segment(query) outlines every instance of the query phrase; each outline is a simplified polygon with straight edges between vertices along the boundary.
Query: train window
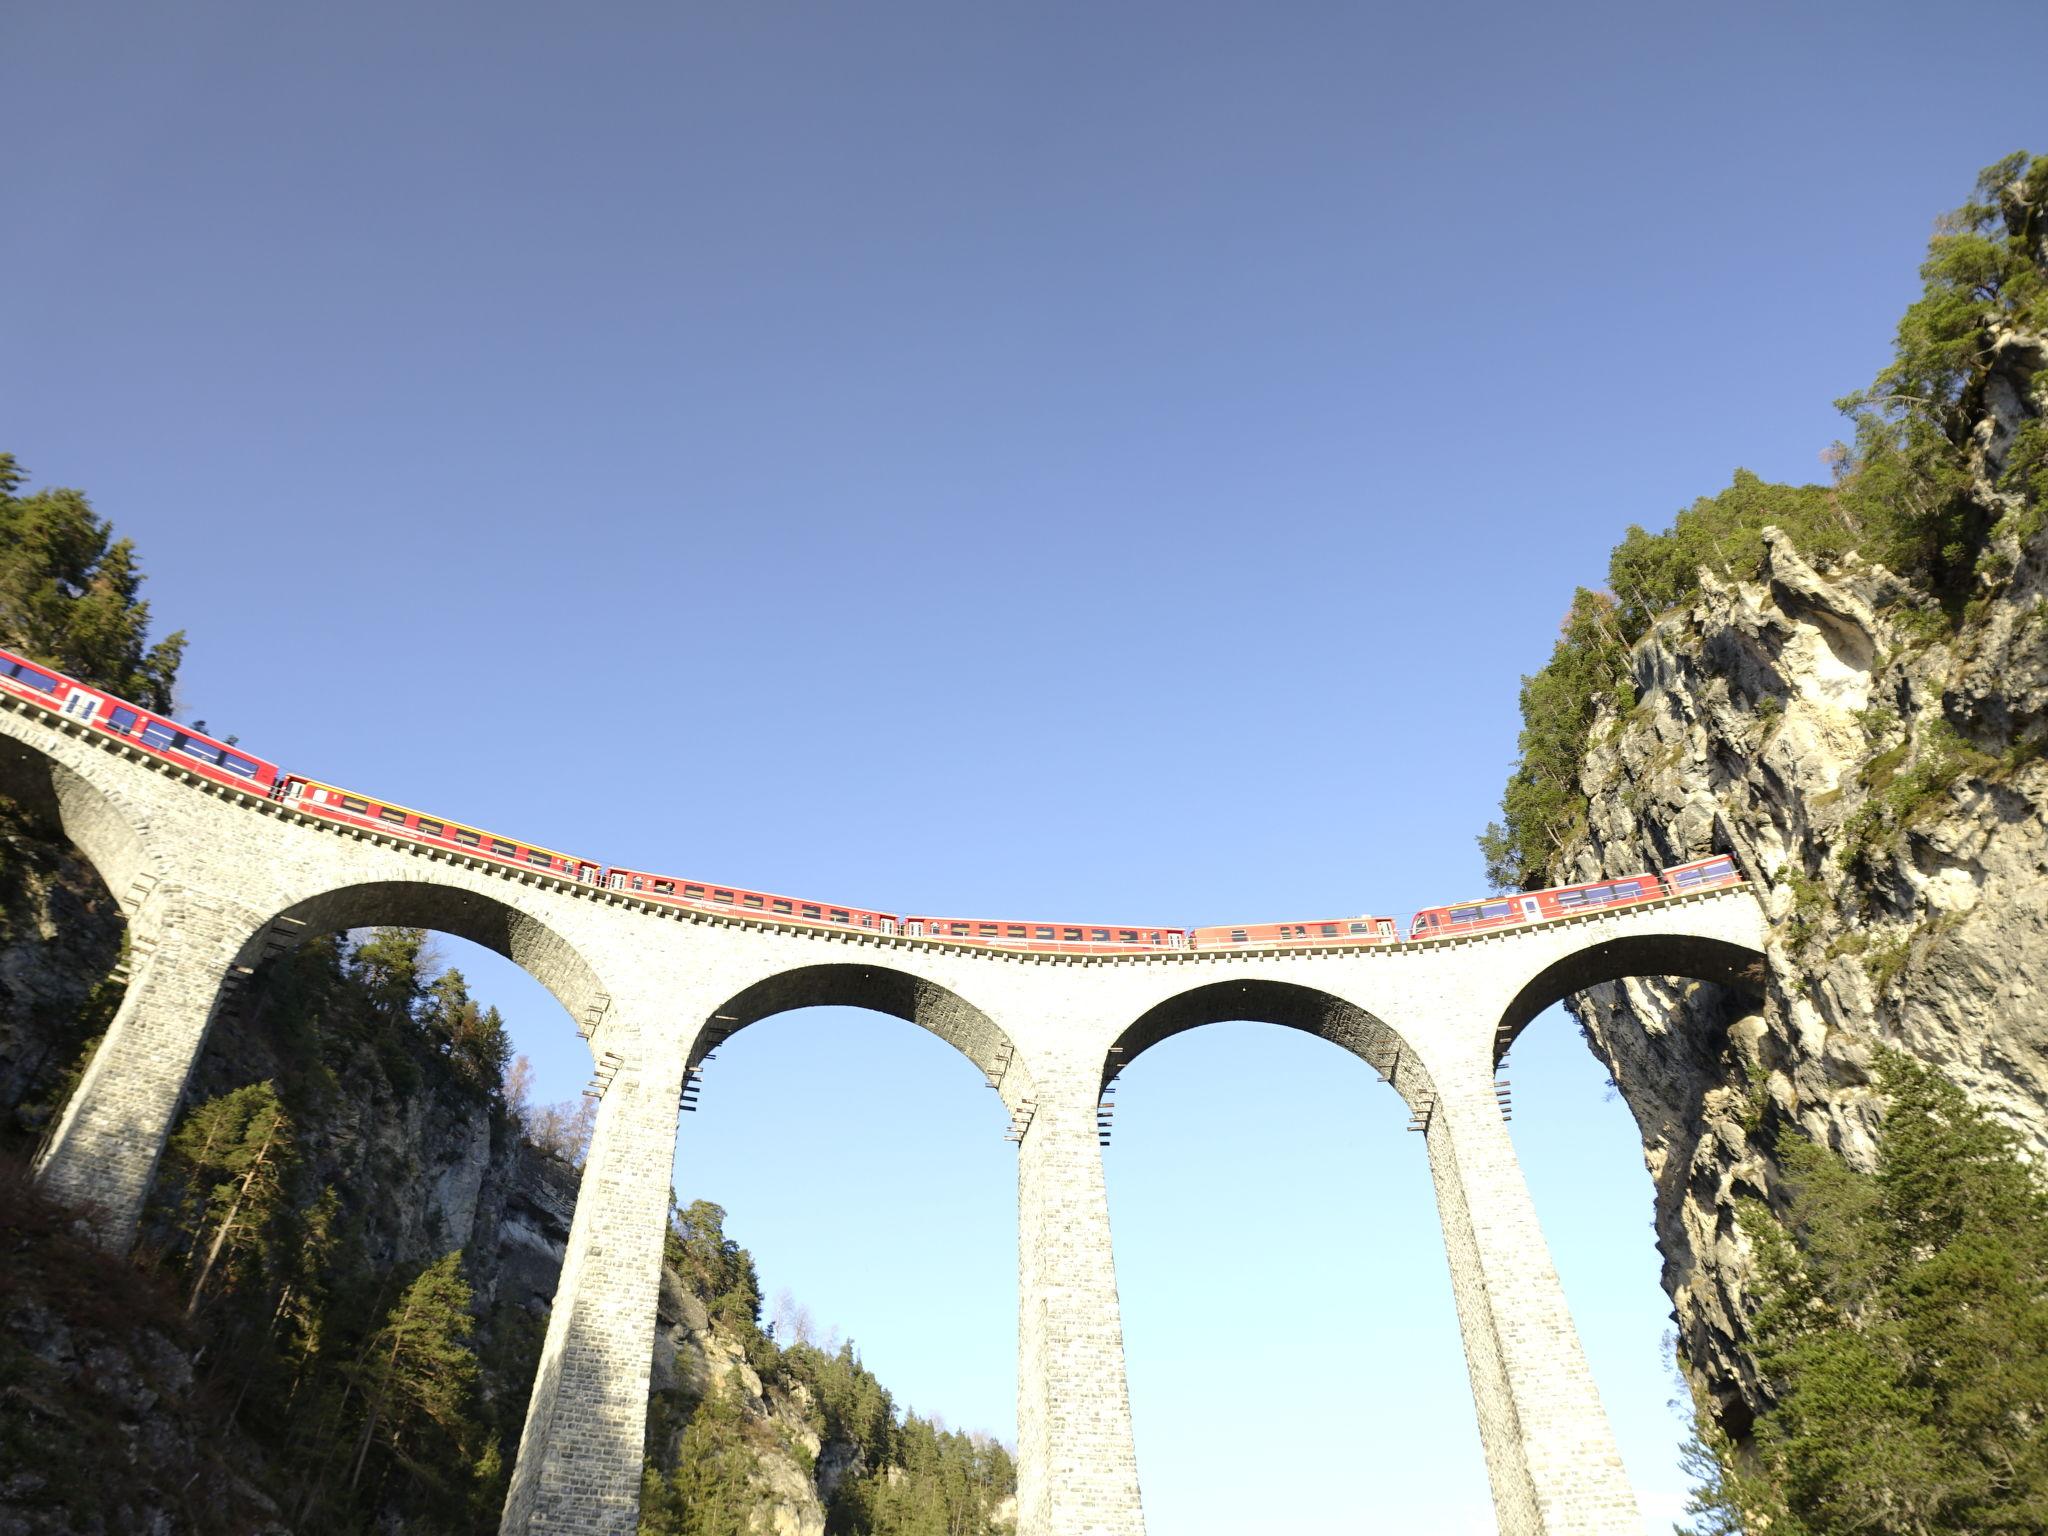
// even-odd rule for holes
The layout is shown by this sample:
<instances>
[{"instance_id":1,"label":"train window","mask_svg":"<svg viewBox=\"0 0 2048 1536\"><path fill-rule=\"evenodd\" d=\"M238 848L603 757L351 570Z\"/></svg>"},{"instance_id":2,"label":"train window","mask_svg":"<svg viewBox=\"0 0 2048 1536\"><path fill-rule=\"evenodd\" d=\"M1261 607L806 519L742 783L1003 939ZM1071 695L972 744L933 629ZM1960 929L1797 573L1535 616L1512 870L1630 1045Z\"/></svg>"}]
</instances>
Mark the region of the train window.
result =
<instances>
[{"instance_id":1,"label":"train window","mask_svg":"<svg viewBox=\"0 0 2048 1536\"><path fill-rule=\"evenodd\" d=\"M735 895L733 891L714 888L711 893L712 899L717 902L729 904L735 901Z\"/></svg>"},{"instance_id":2,"label":"train window","mask_svg":"<svg viewBox=\"0 0 2048 1536\"><path fill-rule=\"evenodd\" d=\"M524 856L529 864L541 867L551 867L551 857L543 851L529 849Z\"/></svg>"},{"instance_id":3,"label":"train window","mask_svg":"<svg viewBox=\"0 0 2048 1536\"><path fill-rule=\"evenodd\" d=\"M1010 924L1006 926L1005 936L1012 939L1024 939L1028 936L1026 926L1021 924Z\"/></svg>"},{"instance_id":4,"label":"train window","mask_svg":"<svg viewBox=\"0 0 2048 1536\"><path fill-rule=\"evenodd\" d=\"M1078 928L1064 928L1061 933L1062 940L1066 942L1080 942L1083 938L1083 931Z\"/></svg>"},{"instance_id":5,"label":"train window","mask_svg":"<svg viewBox=\"0 0 2048 1536\"><path fill-rule=\"evenodd\" d=\"M1340 931L1339 925L1335 923L1326 923L1322 925L1322 935L1329 937L1333 937L1338 935Z\"/></svg>"},{"instance_id":6,"label":"train window","mask_svg":"<svg viewBox=\"0 0 2048 1536\"><path fill-rule=\"evenodd\" d=\"M480 847L481 839L480 834L466 828L457 827L453 834L454 840L459 844L470 847ZM614 884L616 887L617 881L615 876Z\"/></svg>"},{"instance_id":7,"label":"train window","mask_svg":"<svg viewBox=\"0 0 2048 1536\"><path fill-rule=\"evenodd\" d=\"M1574 908L1585 904L1585 895L1583 891L1570 890L1557 893L1555 900L1560 907L1569 908Z\"/></svg>"},{"instance_id":8,"label":"train window","mask_svg":"<svg viewBox=\"0 0 2048 1536\"><path fill-rule=\"evenodd\" d=\"M979 923L976 928L976 936L987 938L1000 937L1000 926L993 923Z\"/></svg>"},{"instance_id":9,"label":"train window","mask_svg":"<svg viewBox=\"0 0 2048 1536\"><path fill-rule=\"evenodd\" d=\"M1360 934L1367 932L1367 926L1364 922L1354 921L1348 924L1348 932L1352 934Z\"/></svg>"},{"instance_id":10,"label":"train window","mask_svg":"<svg viewBox=\"0 0 2048 1536\"><path fill-rule=\"evenodd\" d=\"M367 814L370 808L366 802L351 796L343 795L340 802L343 809L350 812L360 814Z\"/></svg>"},{"instance_id":11,"label":"train window","mask_svg":"<svg viewBox=\"0 0 2048 1536\"><path fill-rule=\"evenodd\" d=\"M220 756L220 766L229 771L243 777L255 777L258 771L257 764L228 752L223 751Z\"/></svg>"},{"instance_id":12,"label":"train window","mask_svg":"<svg viewBox=\"0 0 2048 1536\"><path fill-rule=\"evenodd\" d=\"M1629 881L1617 884L1613 887L1614 895L1620 899L1631 899L1639 897L1641 893L1640 881Z\"/></svg>"},{"instance_id":13,"label":"train window","mask_svg":"<svg viewBox=\"0 0 2048 1536\"><path fill-rule=\"evenodd\" d=\"M1049 942L1055 940L1055 933L1053 928L1049 926L1037 926L1033 932L1033 937L1039 942Z\"/></svg>"},{"instance_id":14,"label":"train window","mask_svg":"<svg viewBox=\"0 0 2048 1536\"><path fill-rule=\"evenodd\" d=\"M23 663L4 663L0 668L26 685L39 691L54 694L58 685L56 679Z\"/></svg>"},{"instance_id":15,"label":"train window","mask_svg":"<svg viewBox=\"0 0 2048 1536\"><path fill-rule=\"evenodd\" d=\"M1514 904L1510 901L1499 901L1485 904L1481 909L1482 917L1489 919L1507 916L1513 912Z\"/></svg>"},{"instance_id":16,"label":"train window","mask_svg":"<svg viewBox=\"0 0 2048 1536\"><path fill-rule=\"evenodd\" d=\"M1097 928L1090 931L1091 941L1099 943L1108 942L1111 937L1107 929Z\"/></svg>"},{"instance_id":17,"label":"train window","mask_svg":"<svg viewBox=\"0 0 2048 1536\"><path fill-rule=\"evenodd\" d=\"M671 895L675 893L675 882L668 880L655 880L652 885L653 891L658 894Z\"/></svg>"},{"instance_id":18,"label":"train window","mask_svg":"<svg viewBox=\"0 0 2048 1536\"><path fill-rule=\"evenodd\" d=\"M744 907L756 910L762 909L765 904L765 898L759 895L751 893L744 893L740 902Z\"/></svg>"},{"instance_id":19,"label":"train window","mask_svg":"<svg viewBox=\"0 0 2048 1536\"><path fill-rule=\"evenodd\" d=\"M125 733L132 729L138 717L134 710L124 707L116 707L105 722L109 729Z\"/></svg>"},{"instance_id":20,"label":"train window","mask_svg":"<svg viewBox=\"0 0 2048 1536\"><path fill-rule=\"evenodd\" d=\"M875 924L875 919L873 914L863 912L858 915L858 925L864 928L873 928ZM890 926L885 922L884 927Z\"/></svg>"},{"instance_id":21,"label":"train window","mask_svg":"<svg viewBox=\"0 0 2048 1536\"><path fill-rule=\"evenodd\" d=\"M1140 942L1140 935L1134 930L1119 930L1118 935L1119 941L1128 944L1134 944Z\"/></svg>"},{"instance_id":22,"label":"train window","mask_svg":"<svg viewBox=\"0 0 2048 1536\"><path fill-rule=\"evenodd\" d=\"M180 733L175 740L175 746L187 755L218 766L223 750L211 744Z\"/></svg>"},{"instance_id":23,"label":"train window","mask_svg":"<svg viewBox=\"0 0 2048 1536\"><path fill-rule=\"evenodd\" d=\"M1611 899L1612 892L1611 887L1603 885L1586 888L1581 894L1585 904L1594 905L1604 903Z\"/></svg>"},{"instance_id":24,"label":"train window","mask_svg":"<svg viewBox=\"0 0 2048 1536\"><path fill-rule=\"evenodd\" d=\"M822 916L821 907L811 904L803 904L801 908L801 915L810 919L817 919Z\"/></svg>"},{"instance_id":25,"label":"train window","mask_svg":"<svg viewBox=\"0 0 2048 1536\"><path fill-rule=\"evenodd\" d=\"M1383 935L1391 935L1395 933L1395 925L1391 920L1381 919L1376 922L1376 931Z\"/></svg>"},{"instance_id":26,"label":"train window","mask_svg":"<svg viewBox=\"0 0 2048 1536\"><path fill-rule=\"evenodd\" d=\"M493 838L488 841L487 846L491 852L501 857L511 858L517 854L517 846L499 839Z\"/></svg>"},{"instance_id":27,"label":"train window","mask_svg":"<svg viewBox=\"0 0 2048 1536\"><path fill-rule=\"evenodd\" d=\"M1480 916L1480 910L1477 906L1452 910L1450 914L1450 921L1454 924L1467 924L1477 921Z\"/></svg>"},{"instance_id":28,"label":"train window","mask_svg":"<svg viewBox=\"0 0 2048 1536\"><path fill-rule=\"evenodd\" d=\"M702 898L706 893L704 886L686 883L683 888L683 895L690 897Z\"/></svg>"},{"instance_id":29,"label":"train window","mask_svg":"<svg viewBox=\"0 0 2048 1536\"><path fill-rule=\"evenodd\" d=\"M773 912L783 915L789 915L793 913L793 905L788 899L772 899L771 908Z\"/></svg>"},{"instance_id":30,"label":"train window","mask_svg":"<svg viewBox=\"0 0 2048 1536\"><path fill-rule=\"evenodd\" d=\"M151 720L143 724L142 739L149 745L160 748L169 748L174 746L176 741L176 732L162 722Z\"/></svg>"},{"instance_id":31,"label":"train window","mask_svg":"<svg viewBox=\"0 0 2048 1536\"><path fill-rule=\"evenodd\" d=\"M1230 930L1231 941L1235 943L1245 943L1250 941L1247 930L1239 928Z\"/></svg>"},{"instance_id":32,"label":"train window","mask_svg":"<svg viewBox=\"0 0 2048 1536\"><path fill-rule=\"evenodd\" d=\"M963 922L954 922L949 925L948 932L953 936L970 936L970 925Z\"/></svg>"},{"instance_id":33,"label":"train window","mask_svg":"<svg viewBox=\"0 0 2048 1536\"><path fill-rule=\"evenodd\" d=\"M389 807L380 807L378 813L380 819L388 823L401 824L405 821L405 812Z\"/></svg>"},{"instance_id":34,"label":"train window","mask_svg":"<svg viewBox=\"0 0 2048 1536\"><path fill-rule=\"evenodd\" d=\"M442 823L422 817L416 822L416 829L423 835L438 837L445 835L445 828Z\"/></svg>"},{"instance_id":35,"label":"train window","mask_svg":"<svg viewBox=\"0 0 2048 1536\"><path fill-rule=\"evenodd\" d=\"M829 920L842 924L847 924L851 922L851 914L845 909L830 908L827 912Z\"/></svg>"}]
</instances>

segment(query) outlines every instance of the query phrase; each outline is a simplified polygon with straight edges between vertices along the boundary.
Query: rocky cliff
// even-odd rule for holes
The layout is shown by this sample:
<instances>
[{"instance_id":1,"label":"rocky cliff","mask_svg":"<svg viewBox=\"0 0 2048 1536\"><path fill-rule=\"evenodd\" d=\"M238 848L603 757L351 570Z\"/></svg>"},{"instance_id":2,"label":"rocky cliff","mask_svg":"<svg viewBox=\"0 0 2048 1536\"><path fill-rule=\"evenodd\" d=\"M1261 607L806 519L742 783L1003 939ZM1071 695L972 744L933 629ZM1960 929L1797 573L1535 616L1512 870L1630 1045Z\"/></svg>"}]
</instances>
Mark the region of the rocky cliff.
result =
<instances>
[{"instance_id":1,"label":"rocky cliff","mask_svg":"<svg viewBox=\"0 0 2048 1536\"><path fill-rule=\"evenodd\" d=\"M2048 767L2041 754L2048 696L2048 538L2038 531L2015 553L2010 575L1953 633L1921 592L1851 554L1820 572L1774 529L1758 577L1740 581L1705 572L1697 599L1660 619L1628 656L1637 705L1601 709L1580 778L1591 812L1562 865L1568 877L1593 879L1732 850L1773 918L1767 995L1756 1013L1711 986L1636 981L1582 995L1572 1009L1638 1120L1656 1190L1656 1225L1687 1367L1739 1438L1760 1400L1744 1341L1744 1286L1751 1260L1735 1223L1737 1199L1780 1192L1772 1141L1787 1122L1863 1165L1872 1149L1871 1048L1887 1043L1939 1067L2048 1159Z\"/></svg>"}]
</instances>

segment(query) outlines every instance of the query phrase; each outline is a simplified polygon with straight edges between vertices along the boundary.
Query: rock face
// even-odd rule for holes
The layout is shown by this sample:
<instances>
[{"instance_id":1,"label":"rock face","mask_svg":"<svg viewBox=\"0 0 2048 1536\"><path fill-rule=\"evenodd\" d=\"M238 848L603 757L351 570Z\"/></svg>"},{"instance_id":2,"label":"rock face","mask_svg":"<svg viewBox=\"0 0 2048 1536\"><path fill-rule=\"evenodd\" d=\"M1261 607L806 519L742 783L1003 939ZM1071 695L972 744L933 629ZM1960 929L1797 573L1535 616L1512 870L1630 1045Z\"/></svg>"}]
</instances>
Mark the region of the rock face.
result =
<instances>
[{"instance_id":1,"label":"rock face","mask_svg":"<svg viewBox=\"0 0 2048 1536\"><path fill-rule=\"evenodd\" d=\"M125 923L121 912L90 866L12 803L0 797L0 1145L31 1151L57 1107L57 1098L89 1039L104 1028L119 997L119 983L105 981L121 957Z\"/></svg>"},{"instance_id":2,"label":"rock face","mask_svg":"<svg viewBox=\"0 0 2048 1536\"><path fill-rule=\"evenodd\" d=\"M2048 1160L2048 763L2048 535L2011 547L2009 573L1955 628L1889 572L1851 557L1821 573L1775 533L1758 581L1709 580L1691 607L1664 616L1632 652L1637 707L1598 720L1580 784L1591 800L1587 829L1564 861L1570 880L1619 875L1730 850L1757 886L1773 922L1765 1004L1752 1014L1709 985L1635 981L1582 994L1572 1010L1638 1121L1656 1191L1656 1228L1687 1370L1728 1431L1742 1438L1762 1400L1745 1347L1744 1297L1751 1260L1735 1222L1737 1201L1782 1193L1773 1139L1789 1123L1861 1165L1873 1149L1872 1048L1887 1044L1937 1066Z\"/></svg>"}]
</instances>

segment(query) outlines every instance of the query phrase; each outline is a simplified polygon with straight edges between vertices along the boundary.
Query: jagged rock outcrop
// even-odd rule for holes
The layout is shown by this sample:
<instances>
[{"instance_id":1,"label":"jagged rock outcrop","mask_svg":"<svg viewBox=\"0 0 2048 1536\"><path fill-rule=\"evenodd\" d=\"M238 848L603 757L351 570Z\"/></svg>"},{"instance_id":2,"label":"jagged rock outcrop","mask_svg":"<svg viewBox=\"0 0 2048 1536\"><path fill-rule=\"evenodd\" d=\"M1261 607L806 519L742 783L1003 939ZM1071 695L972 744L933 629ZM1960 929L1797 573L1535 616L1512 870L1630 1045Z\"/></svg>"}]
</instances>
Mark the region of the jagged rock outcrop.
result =
<instances>
[{"instance_id":1,"label":"jagged rock outcrop","mask_svg":"<svg viewBox=\"0 0 2048 1536\"><path fill-rule=\"evenodd\" d=\"M1754 1013L1710 985L1636 981L1583 994L1572 1009L1638 1121L1656 1191L1656 1227L1687 1370L1738 1439L1762 1401L1745 1347L1744 1300L1751 1259L1736 1223L1737 1201L1782 1193L1773 1137L1788 1122L1861 1165L1872 1151L1871 1052L1888 1044L1939 1067L2048 1161L2048 766L2048 536L2037 530L2005 551L2005 575L1954 628L1905 582L1853 556L1822 572L1773 531L1758 580L1704 577L1704 590L1684 609L1665 615L1631 652L1637 707L1598 720L1580 782L1591 803L1585 833L1563 861L1566 879L1593 879L1732 850L1773 919L1766 998Z\"/></svg>"}]
</instances>

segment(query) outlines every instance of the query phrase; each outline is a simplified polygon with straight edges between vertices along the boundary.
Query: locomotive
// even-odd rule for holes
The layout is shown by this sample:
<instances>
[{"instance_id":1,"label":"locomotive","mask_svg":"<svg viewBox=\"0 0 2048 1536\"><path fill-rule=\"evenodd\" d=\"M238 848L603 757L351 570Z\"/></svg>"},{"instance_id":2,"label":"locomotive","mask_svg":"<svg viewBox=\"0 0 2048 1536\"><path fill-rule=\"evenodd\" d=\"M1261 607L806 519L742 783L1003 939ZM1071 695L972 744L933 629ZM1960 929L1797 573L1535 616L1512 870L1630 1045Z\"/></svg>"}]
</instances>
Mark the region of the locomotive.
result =
<instances>
[{"instance_id":1,"label":"locomotive","mask_svg":"<svg viewBox=\"0 0 2048 1536\"><path fill-rule=\"evenodd\" d=\"M1007 921L888 913L608 866L297 775L175 721L0 648L0 687L216 782L312 814L449 851L634 895L648 901L791 923L1032 952L1092 954L1375 946L1404 943L1395 918L1369 915L1299 922L1186 928ZM1423 943L1742 883L1731 856L1719 854L1666 870L1423 909L1413 916L1405 943Z\"/></svg>"}]
</instances>

